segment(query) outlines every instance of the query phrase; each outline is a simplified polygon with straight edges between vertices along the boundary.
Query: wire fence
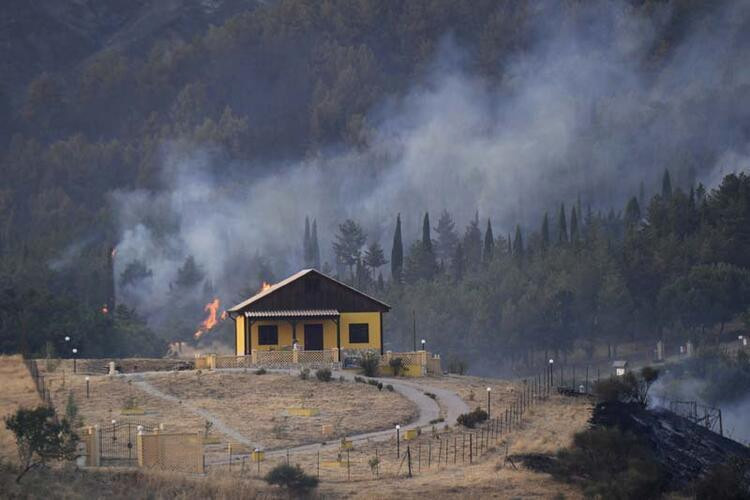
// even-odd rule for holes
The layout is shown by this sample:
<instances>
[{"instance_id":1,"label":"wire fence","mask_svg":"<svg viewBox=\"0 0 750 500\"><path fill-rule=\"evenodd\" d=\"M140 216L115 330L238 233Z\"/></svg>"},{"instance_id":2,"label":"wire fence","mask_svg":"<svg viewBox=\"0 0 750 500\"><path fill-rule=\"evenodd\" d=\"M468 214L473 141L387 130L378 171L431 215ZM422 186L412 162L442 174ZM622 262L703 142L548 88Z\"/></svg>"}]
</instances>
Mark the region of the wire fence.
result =
<instances>
[{"instance_id":1,"label":"wire fence","mask_svg":"<svg viewBox=\"0 0 750 500\"><path fill-rule=\"evenodd\" d=\"M467 466L482 460L487 453L496 452L505 444L507 454L507 436L519 429L529 409L544 402L554 390L553 378L547 373L522 380L521 389L512 403L504 408L492 409L491 404L487 408L488 418L471 429L461 425L450 426L441 421L417 430L394 430L392 436L385 440L375 439L351 442L343 441L333 446L329 443L323 443L316 448L307 447L303 450L274 450L263 453L252 453L252 449L239 452L228 447L225 456L206 461L206 473L226 472L257 477L262 477L275 466L282 464L299 465L305 472L316 476L322 481L338 482L371 480L380 478L409 477L434 471Z\"/></svg>"}]
</instances>

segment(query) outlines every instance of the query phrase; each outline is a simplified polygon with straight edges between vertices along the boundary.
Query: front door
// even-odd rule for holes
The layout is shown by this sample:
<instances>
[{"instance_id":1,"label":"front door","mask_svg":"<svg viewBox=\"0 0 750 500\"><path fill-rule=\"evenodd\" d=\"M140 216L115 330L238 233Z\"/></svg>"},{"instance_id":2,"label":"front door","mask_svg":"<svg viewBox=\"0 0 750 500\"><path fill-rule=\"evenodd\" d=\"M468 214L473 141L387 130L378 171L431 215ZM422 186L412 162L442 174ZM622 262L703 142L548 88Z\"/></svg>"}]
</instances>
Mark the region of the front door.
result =
<instances>
[{"instance_id":1,"label":"front door","mask_svg":"<svg viewBox=\"0 0 750 500\"><path fill-rule=\"evenodd\" d=\"M304 327L304 349L308 351L323 351L323 324L306 324Z\"/></svg>"}]
</instances>

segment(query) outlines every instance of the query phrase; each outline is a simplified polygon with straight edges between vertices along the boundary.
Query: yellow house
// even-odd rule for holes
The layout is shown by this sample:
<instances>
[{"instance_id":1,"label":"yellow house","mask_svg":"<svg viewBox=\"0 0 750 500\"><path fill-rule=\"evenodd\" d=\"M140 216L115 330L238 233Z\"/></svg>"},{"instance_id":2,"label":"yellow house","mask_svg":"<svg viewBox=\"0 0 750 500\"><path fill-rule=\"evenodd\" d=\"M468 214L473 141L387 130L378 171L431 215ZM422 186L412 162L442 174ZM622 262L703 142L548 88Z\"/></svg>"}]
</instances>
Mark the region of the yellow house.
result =
<instances>
[{"instance_id":1,"label":"yellow house","mask_svg":"<svg viewBox=\"0 0 750 500\"><path fill-rule=\"evenodd\" d=\"M314 351L335 348L347 350L374 349L383 353L383 341L382 314L390 310L390 306L326 275L314 269L305 269L276 284L266 287L255 295L226 311L235 322L236 355L248 355L254 350L274 350L291 349L296 344L298 349Z\"/></svg>"}]
</instances>

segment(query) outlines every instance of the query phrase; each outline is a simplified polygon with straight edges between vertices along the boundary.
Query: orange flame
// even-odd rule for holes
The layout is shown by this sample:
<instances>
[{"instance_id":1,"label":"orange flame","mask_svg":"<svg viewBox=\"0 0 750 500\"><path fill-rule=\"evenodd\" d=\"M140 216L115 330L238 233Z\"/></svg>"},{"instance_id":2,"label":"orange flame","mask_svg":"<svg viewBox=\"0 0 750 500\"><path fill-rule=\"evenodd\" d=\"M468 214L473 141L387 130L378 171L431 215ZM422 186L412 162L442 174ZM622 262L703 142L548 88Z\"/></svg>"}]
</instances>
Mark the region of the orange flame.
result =
<instances>
[{"instance_id":1,"label":"orange flame","mask_svg":"<svg viewBox=\"0 0 750 500\"><path fill-rule=\"evenodd\" d=\"M217 314L220 306L220 299L215 298L204 307L204 311L208 313L208 315L204 321L200 325L198 330L194 334L194 338L199 339L204 334L213 328L218 324ZM226 316L226 312L223 312L219 317L222 321Z\"/></svg>"},{"instance_id":2,"label":"orange flame","mask_svg":"<svg viewBox=\"0 0 750 500\"><path fill-rule=\"evenodd\" d=\"M260 292L264 292L273 286L265 281L263 281L262 284L260 291Z\"/></svg>"}]
</instances>

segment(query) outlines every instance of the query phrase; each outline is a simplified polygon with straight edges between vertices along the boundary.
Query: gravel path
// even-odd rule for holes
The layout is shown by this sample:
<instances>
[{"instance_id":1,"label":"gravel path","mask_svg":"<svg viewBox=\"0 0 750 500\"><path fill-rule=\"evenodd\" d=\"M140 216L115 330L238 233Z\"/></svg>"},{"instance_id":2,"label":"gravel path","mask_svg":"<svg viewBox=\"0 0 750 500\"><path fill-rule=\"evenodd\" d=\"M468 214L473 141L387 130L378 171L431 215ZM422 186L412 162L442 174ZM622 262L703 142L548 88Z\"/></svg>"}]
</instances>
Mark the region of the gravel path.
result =
<instances>
[{"instance_id":1,"label":"gravel path","mask_svg":"<svg viewBox=\"0 0 750 500\"><path fill-rule=\"evenodd\" d=\"M444 421L452 426L460 414L468 412L469 408L457 394L451 391L430 386L415 379L411 380L375 377L385 385L389 384L393 386L394 390L415 404L418 409L418 418L414 421L403 425L401 429L405 430L429 426L431 421L439 418L441 407L446 416ZM137 387L153 396L175 403L211 422L215 429L229 436L234 440L251 448L257 447L257 443L253 443L236 430L228 426L215 415L161 391L149 383L145 377L148 373L126 374L133 379ZM266 450L266 455L271 456L285 454L289 452L297 453L339 447L338 441L324 445L317 443L288 448ZM347 436L355 443L367 440L384 441L393 437L393 430L389 429ZM333 374L353 382L355 375L349 372L338 371ZM242 369L223 369L216 371L234 372ZM289 370L268 370L286 373L297 373ZM436 395L436 399L426 396L425 391Z\"/></svg>"}]
</instances>

